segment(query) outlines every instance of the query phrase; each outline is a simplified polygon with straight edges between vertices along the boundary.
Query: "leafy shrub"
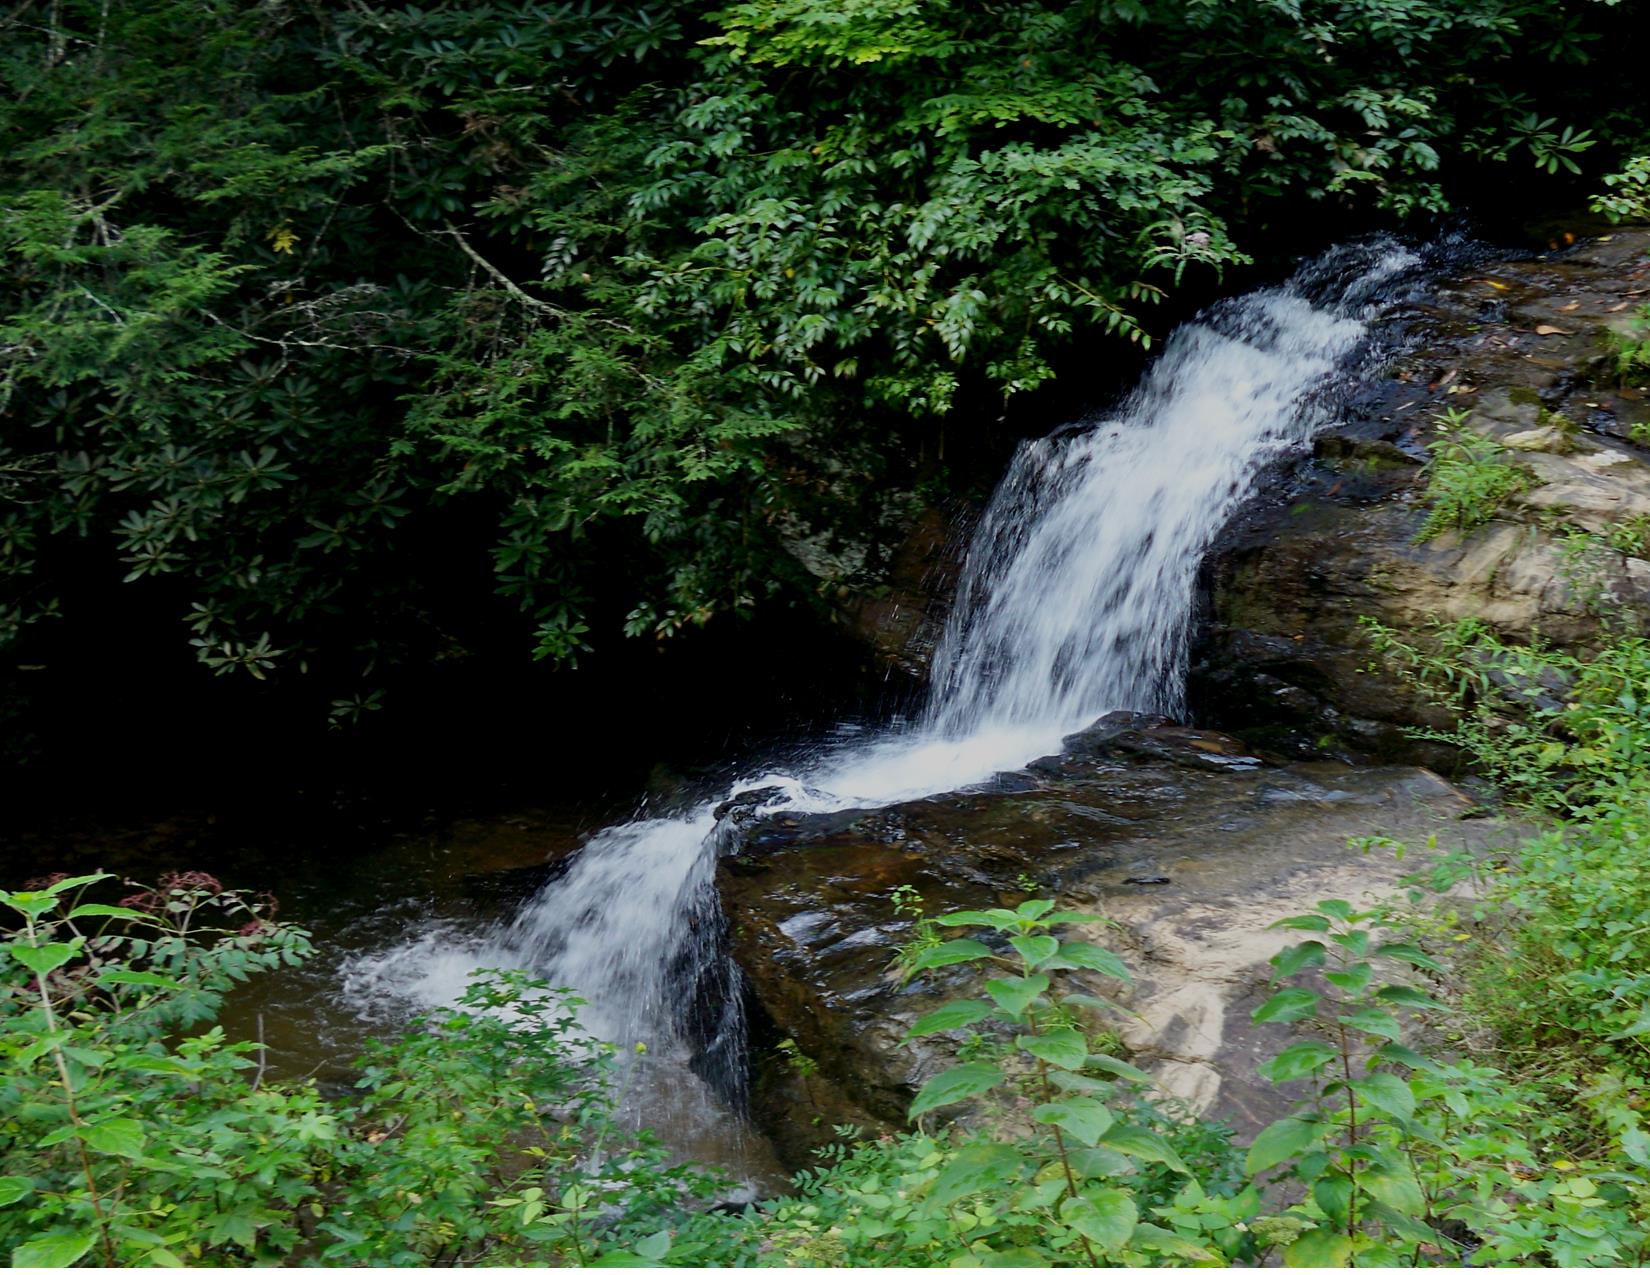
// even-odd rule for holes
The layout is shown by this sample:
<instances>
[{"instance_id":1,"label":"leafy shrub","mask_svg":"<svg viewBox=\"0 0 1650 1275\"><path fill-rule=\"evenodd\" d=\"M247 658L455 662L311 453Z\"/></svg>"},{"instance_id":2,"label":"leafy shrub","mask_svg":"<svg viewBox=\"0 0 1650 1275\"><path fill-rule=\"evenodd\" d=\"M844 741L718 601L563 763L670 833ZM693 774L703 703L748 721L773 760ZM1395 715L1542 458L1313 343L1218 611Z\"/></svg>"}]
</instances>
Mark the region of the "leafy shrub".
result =
<instances>
[{"instance_id":1,"label":"leafy shrub","mask_svg":"<svg viewBox=\"0 0 1650 1275\"><path fill-rule=\"evenodd\" d=\"M1611 221L1616 222L1650 219L1650 155L1633 156L1618 172L1607 175L1602 179L1605 190L1593 198L1591 205L1593 211L1605 214Z\"/></svg>"},{"instance_id":2,"label":"leafy shrub","mask_svg":"<svg viewBox=\"0 0 1650 1275\"><path fill-rule=\"evenodd\" d=\"M1507 452L1499 444L1470 430L1459 414L1447 414L1445 435L1428 445L1432 458L1428 465L1425 499L1430 508L1416 538L1423 543L1449 530L1469 532L1491 520L1508 497L1530 485L1527 472L1506 460Z\"/></svg>"},{"instance_id":3,"label":"leafy shrub","mask_svg":"<svg viewBox=\"0 0 1650 1275\"><path fill-rule=\"evenodd\" d=\"M1638 78L1611 72L1641 17L1636 7L1541 0L1382 0L1303 7L1278 0L967 4L851 0L435 5L31 2L1 24L0 203L0 489L0 642L74 609L56 568L85 542L157 606L213 673L320 680L343 721L369 703L382 668L463 654L475 564L521 612L522 647L567 662L601 638L658 637L780 600L812 601L874 561L889 488L921 480L947 414L956 440L1100 337L1145 344L1152 305L1184 280L1245 261L1284 201L1401 216L1444 208L1453 179L1487 161L1567 174L1595 142L1637 141ZM817 535L858 549L800 564L794 547Z\"/></svg>"},{"instance_id":4,"label":"leafy shrub","mask_svg":"<svg viewBox=\"0 0 1650 1275\"><path fill-rule=\"evenodd\" d=\"M1642 377L1646 372L1650 372L1650 305L1640 308L1631 325L1633 333L1611 333L1616 374L1619 382L1623 384Z\"/></svg>"},{"instance_id":5,"label":"leafy shrub","mask_svg":"<svg viewBox=\"0 0 1650 1275\"><path fill-rule=\"evenodd\" d=\"M1454 1012L1427 990L1392 975L1395 967L1441 975L1439 963L1411 941L1381 941L1382 910L1358 912L1342 900L1329 900L1277 924L1317 935L1280 952L1272 961L1279 975L1296 979L1255 1011L1256 1021L1295 1023L1311 1029L1260 1068L1275 1083L1306 1081L1311 1091L1299 1110L1261 1132L1250 1146L1245 1168L1259 1175L1287 1166L1282 1178L1306 1193L1281 1214L1257 1222L1253 1228L1285 1244L1284 1262L1300 1266L1475 1264L1587 1266L1637 1263L1650 1247L1650 1147L1634 1110L1620 1102L1611 1108L1618 1135L1597 1161L1549 1163L1536 1137L1543 1094L1490 1066L1429 1056L1405 1044L1400 1010L1446 1019ZM1312 971L1317 987L1298 985Z\"/></svg>"},{"instance_id":6,"label":"leafy shrub","mask_svg":"<svg viewBox=\"0 0 1650 1275\"><path fill-rule=\"evenodd\" d=\"M685 1228L678 1260L715 1259L709 1222L693 1223L682 1205L717 1188L717 1180L668 1166L652 1138L616 1133L600 1048L577 1035L573 1003L523 975L494 974L473 986L458 1007L426 1016L402 1040L378 1044L363 1061L354 1094L327 1098L312 1084L268 1083L256 1042L229 1042L220 1026L199 1031L232 983L302 958L309 948L301 931L272 919L270 905L189 873L111 905L82 901L83 892L108 878L95 874L0 894L11 916L0 983L0 1244L18 1265L180 1265L528 1263L662 1255L671 1244L665 1228Z\"/></svg>"},{"instance_id":7,"label":"leafy shrub","mask_svg":"<svg viewBox=\"0 0 1650 1275\"><path fill-rule=\"evenodd\" d=\"M1650 764L1650 642L1639 636L1618 636L1588 657L1503 643L1478 623L1446 628L1426 650L1370 625L1376 643L1457 719L1453 728L1430 735L1460 746L1480 767L1554 821L1526 844L1503 853L1499 871L1486 874L1472 909L1492 941L1474 967L1468 1010L1492 1025L1519 1065L1568 1094L1567 1102L1597 1085L1606 1069L1644 1078L1650 1021Z\"/></svg>"}]
</instances>

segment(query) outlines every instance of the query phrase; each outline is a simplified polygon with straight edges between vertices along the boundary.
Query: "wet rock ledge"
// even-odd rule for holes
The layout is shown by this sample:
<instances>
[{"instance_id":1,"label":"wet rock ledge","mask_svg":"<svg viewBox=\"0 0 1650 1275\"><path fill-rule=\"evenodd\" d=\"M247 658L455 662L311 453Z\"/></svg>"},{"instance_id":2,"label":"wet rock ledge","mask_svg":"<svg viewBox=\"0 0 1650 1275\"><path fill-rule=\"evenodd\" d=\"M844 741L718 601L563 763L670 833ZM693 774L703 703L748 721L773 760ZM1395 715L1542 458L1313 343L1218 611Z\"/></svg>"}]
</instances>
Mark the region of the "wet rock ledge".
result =
<instances>
[{"instance_id":1,"label":"wet rock ledge","mask_svg":"<svg viewBox=\"0 0 1650 1275\"><path fill-rule=\"evenodd\" d=\"M1111 921L1082 936L1118 950L1136 974L1132 989L1093 983L1093 991L1125 1001L1140 1017L1116 1024L1126 1048L1171 1093L1240 1127L1258 1127L1282 1112L1277 1093L1257 1080L1255 1067L1289 1029L1251 1025L1248 1012L1263 999L1270 956L1289 940L1268 924L1321 898L1365 899L1389 893L1415 861L1400 865L1390 852L1348 849L1348 837L1388 836L1420 848L1431 838L1441 850L1484 847L1503 831L1467 795L1429 771L1411 766L1356 767L1329 761L1268 765L1232 737L1133 714L1115 714L1067 740L1065 751L976 788L875 810L769 818L744 827L719 865L719 885L735 948L759 1011L754 1112L795 1163L838 1122L898 1125L917 1085L945 1065L952 1043L940 1037L916 1049L898 1044L915 1017L971 986L968 975L937 969L902 987L890 964L894 948L914 937L915 920L895 908L895 887L914 887L930 915L1016 903L1040 894ZM781 1039L795 1042L788 1059L773 1047ZM798 1071L794 1050L812 1061Z\"/></svg>"},{"instance_id":2,"label":"wet rock ledge","mask_svg":"<svg viewBox=\"0 0 1650 1275\"><path fill-rule=\"evenodd\" d=\"M1379 376L1353 390L1334 425L1318 436L1313 453L1281 470L1221 538L1206 561L1196 655L1189 690L1195 720L1240 730L1252 745L1288 756L1334 755L1353 760L1446 760L1442 753L1417 746L1407 727L1440 724L1429 706L1375 657L1359 626L1369 616L1424 645L1430 625L1475 616L1512 641L1542 640L1585 653L1606 628L1650 628L1650 389L1616 374L1617 338L1642 333L1640 315L1650 298L1650 230L1626 228L1566 250L1525 260L1481 261L1433 287L1426 301L1390 318L1384 326L1408 349ZM1427 512L1425 463L1446 409L1463 417L1465 429L1496 442L1527 479L1485 526L1416 543Z\"/></svg>"}]
</instances>

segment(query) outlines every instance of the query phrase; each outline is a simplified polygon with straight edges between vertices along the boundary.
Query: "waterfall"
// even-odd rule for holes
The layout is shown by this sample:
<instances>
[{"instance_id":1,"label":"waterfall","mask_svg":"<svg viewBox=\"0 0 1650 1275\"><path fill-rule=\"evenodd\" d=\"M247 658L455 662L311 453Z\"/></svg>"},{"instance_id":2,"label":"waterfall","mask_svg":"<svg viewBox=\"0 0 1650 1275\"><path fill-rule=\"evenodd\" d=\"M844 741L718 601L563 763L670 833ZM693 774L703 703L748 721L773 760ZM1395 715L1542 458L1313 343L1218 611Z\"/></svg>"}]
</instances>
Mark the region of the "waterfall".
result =
<instances>
[{"instance_id":1,"label":"waterfall","mask_svg":"<svg viewBox=\"0 0 1650 1275\"><path fill-rule=\"evenodd\" d=\"M671 1102L723 1121L694 1074L737 1107L743 1071L738 976L721 947L713 877L718 843L717 806L738 794L754 811L825 811L884 804L966 786L1058 749L1061 738L1111 710L1181 711L1196 571L1204 552L1271 462L1306 445L1334 410L1327 390L1367 347L1368 320L1422 261L1416 253L1386 241L1338 249L1304 267L1290 282L1221 303L1174 333L1138 387L1114 410L1021 447L975 534L948 627L937 653L929 701L913 723L818 750L804 766L750 775L723 797L675 816L623 823L593 834L563 877L546 886L509 925L479 936L425 935L353 963L345 987L357 997L434 1003L454 997L477 966L525 966L586 998L585 1027L623 1046L645 1041L651 1077L633 1085L643 1119L669 1124L659 1105Z\"/></svg>"}]
</instances>

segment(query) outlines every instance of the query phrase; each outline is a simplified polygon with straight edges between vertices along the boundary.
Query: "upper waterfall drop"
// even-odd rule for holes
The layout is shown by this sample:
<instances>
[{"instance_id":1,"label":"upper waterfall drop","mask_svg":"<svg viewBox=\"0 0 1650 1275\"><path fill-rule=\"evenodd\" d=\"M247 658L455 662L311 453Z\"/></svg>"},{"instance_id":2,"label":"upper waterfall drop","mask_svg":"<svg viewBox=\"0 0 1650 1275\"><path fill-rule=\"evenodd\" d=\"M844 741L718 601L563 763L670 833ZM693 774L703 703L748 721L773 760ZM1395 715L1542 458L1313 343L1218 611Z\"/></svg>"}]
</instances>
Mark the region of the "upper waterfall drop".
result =
<instances>
[{"instance_id":1,"label":"upper waterfall drop","mask_svg":"<svg viewBox=\"0 0 1650 1275\"><path fill-rule=\"evenodd\" d=\"M1345 270L1344 251L1307 268L1288 284L1223 303L1175 332L1143 380L1119 408L1081 429L1066 429L1023 445L993 499L970 548L953 613L936 656L924 728L946 736L1038 726L1068 734L1110 710L1127 709L1182 715L1187 645L1195 576L1203 554L1272 460L1307 441L1325 421L1318 393L1367 333L1360 301L1376 283L1419 263L1414 252L1386 245L1335 304L1315 304L1308 294Z\"/></svg>"}]
</instances>

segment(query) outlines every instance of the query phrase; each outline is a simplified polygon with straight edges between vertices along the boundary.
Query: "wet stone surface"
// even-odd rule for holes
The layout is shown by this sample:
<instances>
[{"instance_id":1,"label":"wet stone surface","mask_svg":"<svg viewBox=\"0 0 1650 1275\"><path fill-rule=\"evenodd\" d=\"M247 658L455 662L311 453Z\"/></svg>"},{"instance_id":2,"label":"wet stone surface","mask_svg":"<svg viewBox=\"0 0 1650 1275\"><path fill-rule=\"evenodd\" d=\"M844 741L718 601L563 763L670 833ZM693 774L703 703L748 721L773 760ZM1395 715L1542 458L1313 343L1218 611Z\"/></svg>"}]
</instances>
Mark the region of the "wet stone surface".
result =
<instances>
[{"instance_id":1,"label":"wet stone surface","mask_svg":"<svg viewBox=\"0 0 1650 1275\"><path fill-rule=\"evenodd\" d=\"M1069 739L1067 750L979 788L876 810L769 819L746 825L720 863L719 883L735 949L764 1022L762 1035L787 1039L818 1068L801 1085L795 1067L758 1057L755 1111L796 1163L812 1128L821 1142L836 1121L898 1125L916 1087L945 1065L956 1042L939 1036L909 1048L899 1043L909 1023L939 1002L973 991L978 976L942 968L902 986L891 964L893 949L915 934L915 920L895 908L895 887L914 887L929 914L1016 904L1037 894L1108 918L1109 924L1079 936L1118 950L1136 975L1131 989L1094 982L1087 989L1124 1002L1140 1017L1113 1024L1137 1063L1153 1071L1166 1091L1245 1130L1281 1115L1289 1099L1257 1078L1254 1067L1287 1040L1289 1027L1251 1025L1248 1012L1265 998L1269 957L1290 940L1269 923L1326 897L1363 901L1391 894L1418 860L1347 848L1349 837L1389 836L1423 851L1484 847L1505 833L1465 794L1427 770L1406 766L1355 767L1332 762L1268 765L1233 737L1133 715L1115 715Z\"/></svg>"},{"instance_id":2,"label":"wet stone surface","mask_svg":"<svg viewBox=\"0 0 1650 1275\"><path fill-rule=\"evenodd\" d=\"M1283 467L1221 537L1204 565L1202 614L1188 693L1198 721L1240 730L1255 748L1283 756L1338 756L1346 760L1446 762L1448 754L1416 743L1406 727L1443 725L1436 712L1376 658L1359 625L1366 615L1423 642L1432 622L1480 617L1510 641L1544 640L1585 652L1604 628L1650 624L1650 560L1618 549L1575 554L1573 533L1607 534L1628 519L1650 513L1650 450L1631 426L1650 420L1650 390L1616 378L1612 350L1650 296L1650 230L1624 228L1604 239L1529 260L1479 262L1434 287L1426 301L1388 318L1387 327L1404 332L1408 351L1349 397L1333 426L1316 437L1313 453ZM1467 429L1498 441L1530 480L1484 527L1415 543L1426 514L1424 465L1446 409L1465 415Z\"/></svg>"}]
</instances>

